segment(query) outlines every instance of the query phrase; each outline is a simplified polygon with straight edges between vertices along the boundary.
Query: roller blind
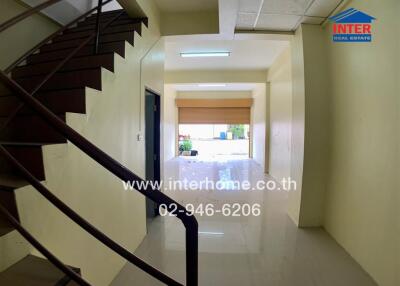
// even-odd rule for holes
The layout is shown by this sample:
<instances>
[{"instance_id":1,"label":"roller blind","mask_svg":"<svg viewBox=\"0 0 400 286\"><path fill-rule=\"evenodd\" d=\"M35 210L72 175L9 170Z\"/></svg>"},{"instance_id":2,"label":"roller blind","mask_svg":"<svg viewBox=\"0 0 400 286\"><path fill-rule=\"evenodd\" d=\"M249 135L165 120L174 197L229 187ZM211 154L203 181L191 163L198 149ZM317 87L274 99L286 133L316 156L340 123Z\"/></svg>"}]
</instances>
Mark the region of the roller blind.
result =
<instances>
[{"instance_id":1,"label":"roller blind","mask_svg":"<svg viewBox=\"0 0 400 286\"><path fill-rule=\"evenodd\" d=\"M177 99L176 103L179 109L179 123L182 124L250 124L250 108L252 103L252 99L209 99Z\"/></svg>"}]
</instances>

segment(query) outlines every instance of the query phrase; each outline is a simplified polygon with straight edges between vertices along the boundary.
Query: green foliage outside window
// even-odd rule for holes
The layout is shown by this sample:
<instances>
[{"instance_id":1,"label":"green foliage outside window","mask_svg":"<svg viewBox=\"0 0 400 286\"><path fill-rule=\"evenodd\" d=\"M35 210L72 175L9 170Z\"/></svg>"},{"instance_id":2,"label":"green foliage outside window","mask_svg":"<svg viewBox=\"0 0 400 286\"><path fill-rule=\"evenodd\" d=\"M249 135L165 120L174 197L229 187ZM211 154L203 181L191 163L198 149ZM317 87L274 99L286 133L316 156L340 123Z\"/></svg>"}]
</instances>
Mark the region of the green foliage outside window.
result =
<instances>
[{"instance_id":1,"label":"green foliage outside window","mask_svg":"<svg viewBox=\"0 0 400 286\"><path fill-rule=\"evenodd\" d=\"M229 125L228 128L228 132L231 132L233 136L233 139L244 139L245 137L245 129L244 125Z\"/></svg>"}]
</instances>

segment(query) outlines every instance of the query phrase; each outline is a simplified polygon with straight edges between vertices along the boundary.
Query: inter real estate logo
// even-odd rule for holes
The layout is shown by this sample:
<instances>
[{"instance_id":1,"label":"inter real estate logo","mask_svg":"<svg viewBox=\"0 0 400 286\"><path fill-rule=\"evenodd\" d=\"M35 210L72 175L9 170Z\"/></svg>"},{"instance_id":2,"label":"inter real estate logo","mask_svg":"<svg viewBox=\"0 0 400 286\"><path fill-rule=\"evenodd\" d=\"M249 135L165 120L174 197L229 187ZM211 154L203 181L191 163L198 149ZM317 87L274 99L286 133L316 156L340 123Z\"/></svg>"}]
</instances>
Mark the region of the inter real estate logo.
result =
<instances>
[{"instance_id":1,"label":"inter real estate logo","mask_svg":"<svg viewBox=\"0 0 400 286\"><path fill-rule=\"evenodd\" d=\"M372 22L375 18L367 14L353 8L351 8L329 18L330 20L334 22L333 27L333 42L372 42Z\"/></svg>"}]
</instances>

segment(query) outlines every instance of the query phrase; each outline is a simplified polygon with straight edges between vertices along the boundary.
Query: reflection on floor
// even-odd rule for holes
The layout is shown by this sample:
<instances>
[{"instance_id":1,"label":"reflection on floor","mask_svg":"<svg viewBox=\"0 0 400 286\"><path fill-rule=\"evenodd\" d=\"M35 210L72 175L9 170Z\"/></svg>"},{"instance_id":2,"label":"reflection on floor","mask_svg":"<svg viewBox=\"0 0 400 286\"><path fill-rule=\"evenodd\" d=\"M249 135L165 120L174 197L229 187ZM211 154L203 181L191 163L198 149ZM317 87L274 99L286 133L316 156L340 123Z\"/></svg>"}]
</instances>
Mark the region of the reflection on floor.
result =
<instances>
[{"instance_id":1,"label":"reflection on floor","mask_svg":"<svg viewBox=\"0 0 400 286\"><path fill-rule=\"evenodd\" d=\"M258 202L263 208L260 216L237 217L218 215L197 217L199 222L199 284L211 286L225 285L236 286L252 285L291 286L368 286L376 285L365 271L322 229L298 229L288 217L286 213L287 193L282 191L247 191L225 189L218 191L167 191L170 196L182 203L213 203L217 205L236 202L253 204ZM135 253L150 263L184 284L185 278L185 261L184 226L174 217L157 217L152 223L145 239ZM271 180L271 178L263 174L261 169L253 160L216 161L188 160L177 158L167 163L165 170L167 179L184 180L202 180L206 177L215 179L248 180L253 183L260 179ZM126 285L163 285L135 267L127 264L111 285L113 286Z\"/></svg>"}]
</instances>

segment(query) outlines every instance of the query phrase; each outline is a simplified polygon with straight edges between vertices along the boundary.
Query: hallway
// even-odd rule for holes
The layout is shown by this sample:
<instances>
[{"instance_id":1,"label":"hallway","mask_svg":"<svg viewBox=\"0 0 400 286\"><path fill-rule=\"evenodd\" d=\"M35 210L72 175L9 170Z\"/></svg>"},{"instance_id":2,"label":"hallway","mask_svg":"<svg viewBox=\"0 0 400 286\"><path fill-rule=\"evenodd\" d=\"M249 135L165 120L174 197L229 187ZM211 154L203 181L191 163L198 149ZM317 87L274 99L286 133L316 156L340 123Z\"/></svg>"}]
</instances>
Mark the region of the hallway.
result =
<instances>
[{"instance_id":1,"label":"hallway","mask_svg":"<svg viewBox=\"0 0 400 286\"><path fill-rule=\"evenodd\" d=\"M173 191L165 191L180 203L206 204L211 203L219 210L223 204L261 204L261 216L225 216L220 213L212 216L196 216L199 222L199 285L234 285L309 286L313 285L320 286L369 286L376 285L368 275L323 229L298 229L286 213L287 191L247 191L231 188L229 184L221 184L226 187L216 191L199 190ZM185 265L184 258L185 250L183 225L175 217L157 217L150 225L147 235L135 253L149 263L182 282L185 278ZM259 180L269 181L273 179L263 173L260 167L252 160L203 161L199 159L188 159L178 158L167 162L165 169L165 180L200 181L207 177L216 181L247 180L254 184ZM131 265L126 265L111 285L163 285Z\"/></svg>"}]
</instances>

